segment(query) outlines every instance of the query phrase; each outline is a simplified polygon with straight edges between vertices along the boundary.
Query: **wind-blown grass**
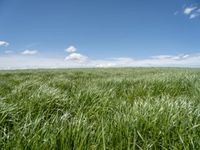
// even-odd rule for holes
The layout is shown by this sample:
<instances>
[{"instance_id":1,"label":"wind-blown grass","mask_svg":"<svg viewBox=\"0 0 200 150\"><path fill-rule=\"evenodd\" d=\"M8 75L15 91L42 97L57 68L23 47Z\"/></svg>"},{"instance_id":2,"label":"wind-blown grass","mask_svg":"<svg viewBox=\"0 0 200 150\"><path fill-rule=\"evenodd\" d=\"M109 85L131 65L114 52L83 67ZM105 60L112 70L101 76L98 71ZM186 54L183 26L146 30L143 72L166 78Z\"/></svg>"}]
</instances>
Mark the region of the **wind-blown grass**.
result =
<instances>
[{"instance_id":1,"label":"wind-blown grass","mask_svg":"<svg viewBox=\"0 0 200 150\"><path fill-rule=\"evenodd\" d=\"M125 69L80 69L46 70L3 71L0 72L0 148L3 149L103 149L200 149L200 69L157 68L127 68Z\"/></svg>"}]
</instances>

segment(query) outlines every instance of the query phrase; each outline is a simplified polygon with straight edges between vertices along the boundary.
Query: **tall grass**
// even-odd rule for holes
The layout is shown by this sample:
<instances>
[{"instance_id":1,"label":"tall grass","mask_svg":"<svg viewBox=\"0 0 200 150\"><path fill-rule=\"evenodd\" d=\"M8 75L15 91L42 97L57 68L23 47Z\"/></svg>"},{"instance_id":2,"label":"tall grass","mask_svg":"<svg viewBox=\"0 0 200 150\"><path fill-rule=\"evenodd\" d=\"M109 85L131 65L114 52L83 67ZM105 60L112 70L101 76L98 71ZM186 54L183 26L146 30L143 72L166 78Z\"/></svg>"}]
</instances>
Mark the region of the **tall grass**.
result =
<instances>
[{"instance_id":1,"label":"tall grass","mask_svg":"<svg viewBox=\"0 0 200 150\"><path fill-rule=\"evenodd\" d=\"M91 149L196 149L200 149L200 69L157 68L125 68L123 69L79 69L45 70L4 71L0 71L0 149L82 149L86 150Z\"/></svg>"}]
</instances>

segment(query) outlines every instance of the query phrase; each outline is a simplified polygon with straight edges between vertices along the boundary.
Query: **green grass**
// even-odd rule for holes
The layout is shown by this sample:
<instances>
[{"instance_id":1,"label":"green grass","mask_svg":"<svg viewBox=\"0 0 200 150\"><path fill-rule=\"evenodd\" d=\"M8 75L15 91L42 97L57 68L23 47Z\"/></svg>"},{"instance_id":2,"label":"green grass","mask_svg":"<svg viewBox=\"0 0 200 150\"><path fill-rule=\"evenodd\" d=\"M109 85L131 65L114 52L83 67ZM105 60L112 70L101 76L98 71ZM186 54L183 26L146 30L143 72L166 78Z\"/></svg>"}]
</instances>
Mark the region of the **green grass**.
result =
<instances>
[{"instance_id":1,"label":"green grass","mask_svg":"<svg viewBox=\"0 0 200 150\"><path fill-rule=\"evenodd\" d=\"M200 69L159 68L125 68L123 69L75 69L41 70L5 71L0 71L0 149L75 149L79 150L102 149L106 150L115 149L175 149L200 149Z\"/></svg>"}]
</instances>

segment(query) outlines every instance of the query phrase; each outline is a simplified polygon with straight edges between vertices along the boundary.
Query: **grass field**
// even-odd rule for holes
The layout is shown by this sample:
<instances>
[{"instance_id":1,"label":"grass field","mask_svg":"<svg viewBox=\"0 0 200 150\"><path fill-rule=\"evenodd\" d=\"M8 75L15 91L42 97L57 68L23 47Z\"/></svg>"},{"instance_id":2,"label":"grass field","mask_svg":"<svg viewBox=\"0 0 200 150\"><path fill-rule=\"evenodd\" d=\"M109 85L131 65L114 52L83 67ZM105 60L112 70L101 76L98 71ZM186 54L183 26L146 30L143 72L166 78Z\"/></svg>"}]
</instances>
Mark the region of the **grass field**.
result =
<instances>
[{"instance_id":1,"label":"grass field","mask_svg":"<svg viewBox=\"0 0 200 150\"><path fill-rule=\"evenodd\" d=\"M0 71L0 149L77 149L81 150L100 149L108 150L113 149L187 149L200 149L200 69L159 68L125 68L123 69L75 69L41 70L7 71Z\"/></svg>"}]
</instances>

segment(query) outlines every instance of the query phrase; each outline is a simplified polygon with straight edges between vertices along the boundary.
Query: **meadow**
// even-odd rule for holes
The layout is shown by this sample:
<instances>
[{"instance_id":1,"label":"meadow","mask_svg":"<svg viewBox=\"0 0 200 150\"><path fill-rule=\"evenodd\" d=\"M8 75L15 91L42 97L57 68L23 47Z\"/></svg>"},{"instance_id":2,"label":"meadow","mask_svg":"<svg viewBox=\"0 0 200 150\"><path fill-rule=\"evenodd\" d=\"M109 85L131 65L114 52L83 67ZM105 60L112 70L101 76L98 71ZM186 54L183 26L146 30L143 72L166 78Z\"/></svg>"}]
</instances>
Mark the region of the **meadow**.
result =
<instances>
[{"instance_id":1,"label":"meadow","mask_svg":"<svg viewBox=\"0 0 200 150\"><path fill-rule=\"evenodd\" d=\"M0 149L39 149L43 150L54 149L97 150L95 149L112 150L123 149L127 150L132 149L171 149L175 150L186 149L200 149L200 69L178 68L123 68L95 69L49 69L0 71Z\"/></svg>"}]
</instances>

